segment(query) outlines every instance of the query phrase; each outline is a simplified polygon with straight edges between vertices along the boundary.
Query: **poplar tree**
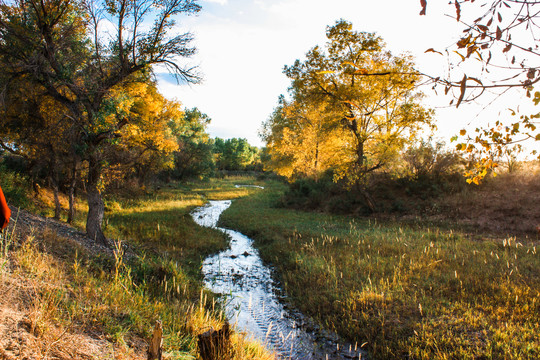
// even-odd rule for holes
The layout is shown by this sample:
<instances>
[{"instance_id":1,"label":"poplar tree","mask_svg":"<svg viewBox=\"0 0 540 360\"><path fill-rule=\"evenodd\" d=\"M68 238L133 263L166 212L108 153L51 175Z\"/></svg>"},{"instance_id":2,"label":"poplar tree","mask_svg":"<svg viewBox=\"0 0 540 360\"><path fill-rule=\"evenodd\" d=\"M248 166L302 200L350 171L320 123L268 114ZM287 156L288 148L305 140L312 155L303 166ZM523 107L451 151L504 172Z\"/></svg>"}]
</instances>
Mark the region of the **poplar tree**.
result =
<instances>
[{"instance_id":1,"label":"poplar tree","mask_svg":"<svg viewBox=\"0 0 540 360\"><path fill-rule=\"evenodd\" d=\"M339 20L335 25L327 27L326 35L328 40L324 47L316 46L307 53L304 61L298 60L291 66L286 66L284 72L291 80L291 91L296 102L308 104L328 103L328 113L332 114L327 121L333 122L333 126L325 126L328 131L340 127L346 134L339 160L334 170L336 180L345 179L349 185L362 193L371 209L375 211L375 204L368 190L368 175L376 170L384 168L409 142L413 141L423 129L432 125L432 111L423 107L421 101L422 95L417 89L420 77L414 69L412 59L408 56L396 56L384 48L383 40L374 33L360 32L352 29L352 24L344 20Z\"/></svg>"}]
</instances>

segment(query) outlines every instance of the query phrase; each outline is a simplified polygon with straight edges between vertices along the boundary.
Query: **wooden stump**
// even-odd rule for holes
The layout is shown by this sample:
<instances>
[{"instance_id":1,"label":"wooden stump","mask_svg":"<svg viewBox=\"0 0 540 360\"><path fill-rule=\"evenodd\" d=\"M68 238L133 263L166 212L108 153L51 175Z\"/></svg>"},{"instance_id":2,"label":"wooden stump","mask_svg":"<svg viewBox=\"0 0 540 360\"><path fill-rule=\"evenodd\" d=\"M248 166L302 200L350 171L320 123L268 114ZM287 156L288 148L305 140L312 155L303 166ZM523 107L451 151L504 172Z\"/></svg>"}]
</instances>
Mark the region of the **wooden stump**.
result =
<instances>
[{"instance_id":1,"label":"wooden stump","mask_svg":"<svg viewBox=\"0 0 540 360\"><path fill-rule=\"evenodd\" d=\"M157 320L154 329L152 339L150 340L149 347L147 354L148 355L147 360L162 360L162 346L163 330L161 321Z\"/></svg>"},{"instance_id":2,"label":"wooden stump","mask_svg":"<svg viewBox=\"0 0 540 360\"><path fill-rule=\"evenodd\" d=\"M202 334L198 335L198 341L199 353L202 360L221 360L229 358L230 350L230 338L231 332L229 324L226 322L221 330L210 330Z\"/></svg>"}]
</instances>

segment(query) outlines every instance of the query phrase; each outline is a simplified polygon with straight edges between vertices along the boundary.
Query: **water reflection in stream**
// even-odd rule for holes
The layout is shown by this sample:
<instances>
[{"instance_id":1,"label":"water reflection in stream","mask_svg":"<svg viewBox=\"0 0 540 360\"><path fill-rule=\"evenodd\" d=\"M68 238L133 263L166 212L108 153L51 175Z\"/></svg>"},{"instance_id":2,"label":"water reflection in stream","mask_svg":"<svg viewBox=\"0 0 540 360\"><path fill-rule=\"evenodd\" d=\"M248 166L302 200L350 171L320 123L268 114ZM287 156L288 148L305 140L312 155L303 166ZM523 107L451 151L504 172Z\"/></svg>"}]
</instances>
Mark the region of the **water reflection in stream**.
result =
<instances>
[{"instance_id":1,"label":"water reflection in stream","mask_svg":"<svg viewBox=\"0 0 540 360\"><path fill-rule=\"evenodd\" d=\"M252 240L237 231L216 227L220 214L232 204L230 200L212 201L205 206L196 209L192 214L195 221L202 226L216 228L226 233L230 238L230 248L205 260L202 269L205 279L205 285L212 291L225 296L227 317L238 329L251 335L275 351L282 359L359 359L361 354L351 345L339 345L331 335L327 334L308 332L303 328L304 321L299 314L290 314L279 300L276 294L279 290L273 282L270 269L263 264L256 249L252 246Z\"/></svg>"}]
</instances>

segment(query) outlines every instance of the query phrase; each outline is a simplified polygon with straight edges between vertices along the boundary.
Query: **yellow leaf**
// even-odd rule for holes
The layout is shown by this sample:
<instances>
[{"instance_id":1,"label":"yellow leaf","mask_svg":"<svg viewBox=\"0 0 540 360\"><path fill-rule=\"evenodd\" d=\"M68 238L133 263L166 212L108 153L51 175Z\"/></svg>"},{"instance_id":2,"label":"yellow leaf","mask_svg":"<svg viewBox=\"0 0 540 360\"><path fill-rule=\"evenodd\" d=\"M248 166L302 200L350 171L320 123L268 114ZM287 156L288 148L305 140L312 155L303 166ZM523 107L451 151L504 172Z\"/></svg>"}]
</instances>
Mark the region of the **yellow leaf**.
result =
<instances>
[{"instance_id":1,"label":"yellow leaf","mask_svg":"<svg viewBox=\"0 0 540 360\"><path fill-rule=\"evenodd\" d=\"M352 62L348 61L344 61L346 62L343 62L342 67L345 65L348 65L358 68L358 66Z\"/></svg>"},{"instance_id":2,"label":"yellow leaf","mask_svg":"<svg viewBox=\"0 0 540 360\"><path fill-rule=\"evenodd\" d=\"M467 130L463 129L461 130L460 131L460 135L462 136L466 135L466 131Z\"/></svg>"}]
</instances>

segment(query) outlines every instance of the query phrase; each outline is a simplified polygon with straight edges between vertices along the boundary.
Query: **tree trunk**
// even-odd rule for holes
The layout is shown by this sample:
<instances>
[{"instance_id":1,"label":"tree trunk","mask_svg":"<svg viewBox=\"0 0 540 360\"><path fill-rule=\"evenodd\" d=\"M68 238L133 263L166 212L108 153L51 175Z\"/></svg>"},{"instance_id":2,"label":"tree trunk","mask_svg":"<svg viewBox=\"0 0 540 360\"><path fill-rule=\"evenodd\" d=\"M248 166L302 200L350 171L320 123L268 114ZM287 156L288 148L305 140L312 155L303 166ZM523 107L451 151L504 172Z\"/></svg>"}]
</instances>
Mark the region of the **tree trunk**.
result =
<instances>
[{"instance_id":1,"label":"tree trunk","mask_svg":"<svg viewBox=\"0 0 540 360\"><path fill-rule=\"evenodd\" d=\"M162 354L163 332L162 323L158 320L155 325L152 337L150 341L149 346L147 353L147 360L162 360Z\"/></svg>"},{"instance_id":2,"label":"tree trunk","mask_svg":"<svg viewBox=\"0 0 540 360\"><path fill-rule=\"evenodd\" d=\"M367 190L365 186L359 183L358 184L358 189L360 193L364 198L365 201L369 208L372 213L376 212L377 210L375 201L371 195Z\"/></svg>"},{"instance_id":3,"label":"tree trunk","mask_svg":"<svg viewBox=\"0 0 540 360\"><path fill-rule=\"evenodd\" d=\"M315 153L314 172L314 177L317 182L319 179L319 174L318 170L319 166L319 141L317 138L316 142Z\"/></svg>"},{"instance_id":4,"label":"tree trunk","mask_svg":"<svg viewBox=\"0 0 540 360\"><path fill-rule=\"evenodd\" d=\"M356 146L356 155L357 157L356 162L358 174L357 173L358 178L356 181L356 186L358 191L364 198L368 207L372 213L376 211L376 204L373 198L367 190L367 176L369 172L367 168L365 163L364 152L364 142L359 134L355 133L358 142ZM354 123L355 130L357 125L355 120Z\"/></svg>"},{"instance_id":5,"label":"tree trunk","mask_svg":"<svg viewBox=\"0 0 540 360\"><path fill-rule=\"evenodd\" d=\"M95 241L100 243L108 247L113 247L103 233L102 228L104 213L104 203L100 192L98 186L102 171L101 166L96 159L89 159L89 166L87 182L88 216L87 215L86 231L88 236Z\"/></svg>"},{"instance_id":6,"label":"tree trunk","mask_svg":"<svg viewBox=\"0 0 540 360\"><path fill-rule=\"evenodd\" d=\"M210 330L202 334L198 335L198 340L199 354L202 360L225 360L231 358L231 345L230 340L231 332L229 324L226 322L221 330Z\"/></svg>"},{"instance_id":7,"label":"tree trunk","mask_svg":"<svg viewBox=\"0 0 540 360\"><path fill-rule=\"evenodd\" d=\"M55 212L54 219L58 220L60 219L61 211L61 205L59 199L59 187L58 182L59 182L57 174L55 169L53 167L52 172L51 177L50 177L53 189L55 208Z\"/></svg>"},{"instance_id":8,"label":"tree trunk","mask_svg":"<svg viewBox=\"0 0 540 360\"><path fill-rule=\"evenodd\" d=\"M74 220L76 215L75 202L75 197L76 177L77 173L76 169L76 164L72 170L72 175L69 187L69 207L67 223L72 224Z\"/></svg>"}]
</instances>

